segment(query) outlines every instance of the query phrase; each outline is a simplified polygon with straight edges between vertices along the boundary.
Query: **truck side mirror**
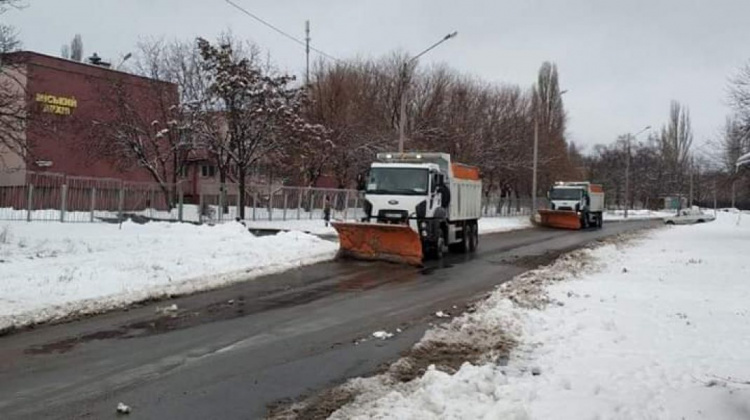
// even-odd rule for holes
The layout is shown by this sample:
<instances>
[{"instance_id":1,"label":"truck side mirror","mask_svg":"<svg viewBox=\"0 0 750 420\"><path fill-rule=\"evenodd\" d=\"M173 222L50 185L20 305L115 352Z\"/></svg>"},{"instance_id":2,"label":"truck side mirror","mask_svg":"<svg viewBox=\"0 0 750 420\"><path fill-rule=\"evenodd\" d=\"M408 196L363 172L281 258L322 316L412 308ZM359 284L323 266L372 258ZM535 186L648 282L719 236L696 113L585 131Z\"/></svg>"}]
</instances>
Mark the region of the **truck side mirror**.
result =
<instances>
[{"instance_id":1,"label":"truck side mirror","mask_svg":"<svg viewBox=\"0 0 750 420\"><path fill-rule=\"evenodd\" d=\"M356 187L358 191L361 191L365 190L365 177L363 174L359 174L357 177L357 183Z\"/></svg>"}]
</instances>

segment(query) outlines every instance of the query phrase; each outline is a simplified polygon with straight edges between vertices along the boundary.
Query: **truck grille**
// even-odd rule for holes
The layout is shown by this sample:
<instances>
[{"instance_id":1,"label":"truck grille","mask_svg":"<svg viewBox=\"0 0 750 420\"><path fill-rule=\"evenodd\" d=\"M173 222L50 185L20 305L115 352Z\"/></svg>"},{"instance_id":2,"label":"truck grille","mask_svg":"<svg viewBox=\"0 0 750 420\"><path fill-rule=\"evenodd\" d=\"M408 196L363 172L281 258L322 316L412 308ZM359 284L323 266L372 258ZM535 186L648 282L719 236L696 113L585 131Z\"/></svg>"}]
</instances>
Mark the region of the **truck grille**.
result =
<instances>
[{"instance_id":1,"label":"truck grille","mask_svg":"<svg viewBox=\"0 0 750 420\"><path fill-rule=\"evenodd\" d=\"M401 223L405 222L408 218L408 212L404 210L379 210L377 218L379 223Z\"/></svg>"}]
</instances>

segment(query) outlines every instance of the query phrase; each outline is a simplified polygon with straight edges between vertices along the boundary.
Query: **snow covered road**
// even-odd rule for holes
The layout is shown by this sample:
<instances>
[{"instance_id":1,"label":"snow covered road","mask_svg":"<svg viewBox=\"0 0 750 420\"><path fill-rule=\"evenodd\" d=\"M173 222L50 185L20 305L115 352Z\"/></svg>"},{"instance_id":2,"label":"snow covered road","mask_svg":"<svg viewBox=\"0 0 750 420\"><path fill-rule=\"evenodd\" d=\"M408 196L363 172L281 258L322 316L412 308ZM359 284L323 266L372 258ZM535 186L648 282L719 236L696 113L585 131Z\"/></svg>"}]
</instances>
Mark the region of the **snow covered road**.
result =
<instances>
[{"instance_id":1,"label":"snow covered road","mask_svg":"<svg viewBox=\"0 0 750 420\"><path fill-rule=\"evenodd\" d=\"M662 229L627 244L612 243L593 250L579 251L549 267L526 274L504 285L474 313L458 318L448 327L428 332L424 340L436 335L460 336L460 331L493 330L518 342L506 365L493 363L464 364L454 375L430 368L424 375L408 383L395 383L382 376L353 382L362 392L353 403L334 413L333 418L383 418L416 419L460 418L579 419L681 419L750 419L750 273L750 215L722 214L715 223Z\"/></svg>"}]
</instances>

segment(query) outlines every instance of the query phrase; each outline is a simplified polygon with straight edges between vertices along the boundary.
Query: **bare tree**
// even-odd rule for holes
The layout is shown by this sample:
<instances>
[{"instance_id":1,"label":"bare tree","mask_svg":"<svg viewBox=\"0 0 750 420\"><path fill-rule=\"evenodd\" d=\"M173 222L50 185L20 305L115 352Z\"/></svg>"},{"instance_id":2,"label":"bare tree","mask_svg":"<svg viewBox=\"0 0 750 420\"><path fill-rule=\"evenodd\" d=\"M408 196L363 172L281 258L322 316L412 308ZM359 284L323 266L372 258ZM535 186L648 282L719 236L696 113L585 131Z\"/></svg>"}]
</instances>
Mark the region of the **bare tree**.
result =
<instances>
[{"instance_id":1,"label":"bare tree","mask_svg":"<svg viewBox=\"0 0 750 420\"><path fill-rule=\"evenodd\" d=\"M65 59L70 59L71 56L70 47L68 44L65 44L61 46L61 57Z\"/></svg>"},{"instance_id":2,"label":"bare tree","mask_svg":"<svg viewBox=\"0 0 750 420\"><path fill-rule=\"evenodd\" d=\"M750 137L742 122L738 117L728 117L723 128L719 145L721 152L722 163L725 169L730 172L734 171L736 163L740 156L750 152Z\"/></svg>"},{"instance_id":3,"label":"bare tree","mask_svg":"<svg viewBox=\"0 0 750 420\"><path fill-rule=\"evenodd\" d=\"M668 176L667 185L673 190L669 193L685 194L686 178L690 156L690 150L692 145L693 139L689 110L676 101L671 102L668 123L661 129L660 140L661 156L666 167Z\"/></svg>"},{"instance_id":4,"label":"bare tree","mask_svg":"<svg viewBox=\"0 0 750 420\"><path fill-rule=\"evenodd\" d=\"M14 27L0 23L0 54L5 53L16 51L20 49L22 45L21 41L18 37L18 31Z\"/></svg>"},{"instance_id":5,"label":"bare tree","mask_svg":"<svg viewBox=\"0 0 750 420\"><path fill-rule=\"evenodd\" d=\"M741 120L743 126L746 129L750 128L750 60L740 68L735 76L730 80L729 95L730 103Z\"/></svg>"},{"instance_id":6,"label":"bare tree","mask_svg":"<svg viewBox=\"0 0 750 420\"><path fill-rule=\"evenodd\" d=\"M209 92L212 98L212 107L220 112L226 122L227 142L224 147L235 168L239 186L238 208L240 218L244 218L246 198L246 185L251 171L259 162L273 160L283 156L287 134L300 116L301 90L290 87L294 77L284 75L278 76L271 75L245 58L240 58L236 56L230 44L213 45L200 37L197 42L204 68L210 76Z\"/></svg>"},{"instance_id":7,"label":"bare tree","mask_svg":"<svg viewBox=\"0 0 750 420\"><path fill-rule=\"evenodd\" d=\"M25 91L24 84L20 82L24 76L24 66L14 58L0 56L0 150L4 149L20 159L30 157L30 149L24 135L28 117L24 103ZM17 31L11 26L0 23L0 55L18 50L21 46ZM21 3L16 0L0 0L0 16L10 8L21 8ZM0 166L8 170L15 170L15 168L2 158L4 154L0 153Z\"/></svg>"},{"instance_id":8,"label":"bare tree","mask_svg":"<svg viewBox=\"0 0 750 420\"><path fill-rule=\"evenodd\" d=\"M84 51L82 38L80 34L76 34L71 42L70 47L70 59L79 62L83 61Z\"/></svg>"}]
</instances>

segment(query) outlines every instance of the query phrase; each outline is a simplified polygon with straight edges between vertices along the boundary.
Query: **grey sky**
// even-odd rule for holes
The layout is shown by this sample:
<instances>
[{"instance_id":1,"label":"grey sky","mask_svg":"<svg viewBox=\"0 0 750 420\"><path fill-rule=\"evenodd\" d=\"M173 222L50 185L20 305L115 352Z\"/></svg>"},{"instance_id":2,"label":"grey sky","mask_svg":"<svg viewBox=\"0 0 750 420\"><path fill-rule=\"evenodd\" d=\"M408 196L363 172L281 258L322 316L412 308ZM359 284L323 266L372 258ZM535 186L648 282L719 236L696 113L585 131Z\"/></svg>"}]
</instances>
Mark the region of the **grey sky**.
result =
<instances>
[{"instance_id":1,"label":"grey sky","mask_svg":"<svg viewBox=\"0 0 750 420\"><path fill-rule=\"evenodd\" d=\"M376 57L397 49L416 53L454 29L460 35L426 55L420 65L443 61L461 71L498 83L514 83L530 87L541 63L547 59L558 63L562 88L570 90L563 98L570 115L569 138L580 144L608 143L621 133L634 132L647 125L660 126L666 119L671 98L690 106L697 144L716 134L729 110L725 103L727 79L750 55L750 0L565 0L464 1L422 0L282 0L272 1L234 0L248 10L302 39L305 19L311 20L313 45L336 57ZM278 66L300 75L304 68L304 49L239 12L222 0L26 0L29 8L4 14L3 19L20 29L25 48L58 56L62 44L81 32L87 57L92 52L113 60L132 49L140 37L165 36L169 38L214 37L229 27L237 36L253 40L269 53Z\"/></svg>"}]
</instances>

